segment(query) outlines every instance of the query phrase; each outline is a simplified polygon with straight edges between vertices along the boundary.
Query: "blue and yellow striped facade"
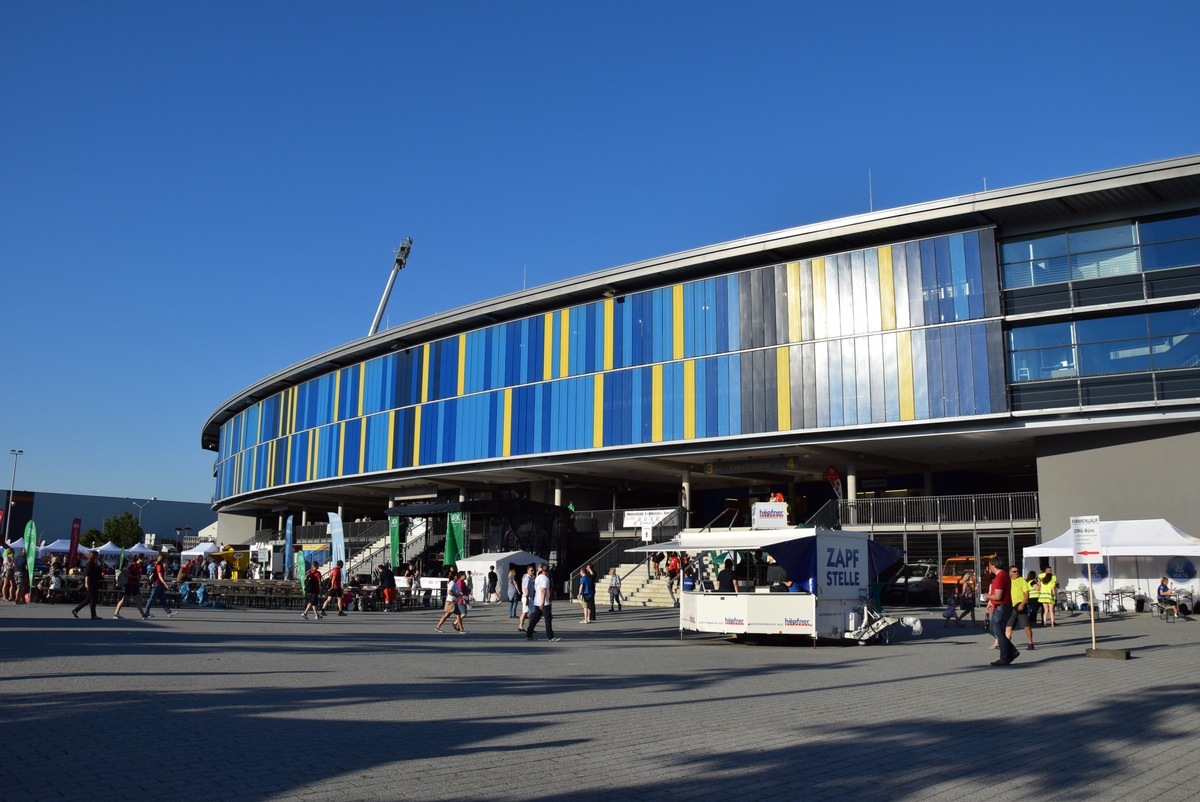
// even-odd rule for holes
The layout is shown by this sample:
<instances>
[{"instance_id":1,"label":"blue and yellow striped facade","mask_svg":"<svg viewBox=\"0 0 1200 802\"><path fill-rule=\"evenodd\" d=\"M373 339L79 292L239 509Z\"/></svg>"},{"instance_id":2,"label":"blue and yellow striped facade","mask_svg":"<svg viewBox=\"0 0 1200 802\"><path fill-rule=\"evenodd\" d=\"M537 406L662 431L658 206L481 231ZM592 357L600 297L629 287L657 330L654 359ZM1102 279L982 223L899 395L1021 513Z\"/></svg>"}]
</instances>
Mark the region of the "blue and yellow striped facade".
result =
<instances>
[{"instance_id":1,"label":"blue and yellow striped facade","mask_svg":"<svg viewBox=\"0 0 1200 802\"><path fill-rule=\"evenodd\" d=\"M221 425L217 472L217 500L308 481L533 455L991 414L1005 411L1004 364L993 231L987 228L756 268L629 294L485 327L369 360L299 384L248 407Z\"/></svg>"}]
</instances>

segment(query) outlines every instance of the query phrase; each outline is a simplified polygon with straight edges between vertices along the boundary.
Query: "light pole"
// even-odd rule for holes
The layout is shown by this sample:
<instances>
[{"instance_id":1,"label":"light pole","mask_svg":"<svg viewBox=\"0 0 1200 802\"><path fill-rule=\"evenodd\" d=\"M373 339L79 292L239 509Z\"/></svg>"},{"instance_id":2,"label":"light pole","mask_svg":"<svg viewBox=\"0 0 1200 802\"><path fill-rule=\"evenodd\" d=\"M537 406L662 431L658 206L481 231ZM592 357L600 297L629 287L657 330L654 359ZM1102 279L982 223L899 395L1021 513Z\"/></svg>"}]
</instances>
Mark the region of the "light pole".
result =
<instances>
[{"instance_id":1,"label":"light pole","mask_svg":"<svg viewBox=\"0 0 1200 802\"><path fill-rule=\"evenodd\" d=\"M139 508L138 520L139 528L141 527L142 513L144 507L157 500L156 497L152 497L140 505L138 502L131 502Z\"/></svg>"},{"instance_id":2,"label":"light pole","mask_svg":"<svg viewBox=\"0 0 1200 802\"><path fill-rule=\"evenodd\" d=\"M23 450L14 449L10 449L10 453L13 458L13 464L12 477L10 485L10 492L8 498L8 508L6 512L4 536L4 541L5 545L11 541L9 537L14 504L15 480L18 458L23 454Z\"/></svg>"}]
</instances>

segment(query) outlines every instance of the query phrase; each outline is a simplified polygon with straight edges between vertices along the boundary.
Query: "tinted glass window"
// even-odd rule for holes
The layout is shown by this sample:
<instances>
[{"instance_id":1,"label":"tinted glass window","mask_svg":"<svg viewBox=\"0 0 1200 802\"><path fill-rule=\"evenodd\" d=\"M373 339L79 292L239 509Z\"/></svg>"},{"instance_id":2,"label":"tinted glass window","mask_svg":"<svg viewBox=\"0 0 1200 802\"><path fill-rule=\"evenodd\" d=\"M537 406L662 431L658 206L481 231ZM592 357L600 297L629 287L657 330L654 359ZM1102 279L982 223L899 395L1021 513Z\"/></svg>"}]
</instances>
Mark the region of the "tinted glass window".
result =
<instances>
[{"instance_id":1,"label":"tinted glass window","mask_svg":"<svg viewBox=\"0 0 1200 802\"><path fill-rule=\"evenodd\" d=\"M1068 233L1068 246L1071 253L1102 250L1134 245L1134 230L1131 223L1127 222L1115 225L1109 225L1073 230Z\"/></svg>"},{"instance_id":2,"label":"tinted glass window","mask_svg":"<svg viewBox=\"0 0 1200 802\"><path fill-rule=\"evenodd\" d=\"M1140 338L1144 343L1147 338L1147 324L1145 315L1138 315L1078 321L1076 325L1076 335L1078 343L1088 343L1135 338Z\"/></svg>"},{"instance_id":3,"label":"tinted glass window","mask_svg":"<svg viewBox=\"0 0 1200 802\"><path fill-rule=\"evenodd\" d=\"M1140 240L1143 244L1194 237L1200 237L1200 215L1190 215L1188 216L1150 222L1143 222L1139 224L1139 232Z\"/></svg>"},{"instance_id":4,"label":"tinted glass window","mask_svg":"<svg viewBox=\"0 0 1200 802\"><path fill-rule=\"evenodd\" d=\"M1006 243L1002 245L1002 261L1006 263L1011 262L1025 261L1067 254L1067 236L1061 232L1044 236Z\"/></svg>"},{"instance_id":5,"label":"tinted glass window","mask_svg":"<svg viewBox=\"0 0 1200 802\"><path fill-rule=\"evenodd\" d=\"M1148 316L1151 336L1156 336L1186 333L1200 333L1200 307L1152 313Z\"/></svg>"},{"instance_id":6,"label":"tinted glass window","mask_svg":"<svg viewBox=\"0 0 1200 802\"><path fill-rule=\"evenodd\" d=\"M1177 241L1148 245L1141 247L1142 255L1143 269L1148 271L1173 268L1200 264L1200 239L1186 239Z\"/></svg>"},{"instance_id":7,"label":"tinted glass window","mask_svg":"<svg viewBox=\"0 0 1200 802\"><path fill-rule=\"evenodd\" d=\"M1014 329L1009 332L1009 348L1013 351L1053 346L1070 345L1072 341L1070 323L1066 322Z\"/></svg>"}]
</instances>

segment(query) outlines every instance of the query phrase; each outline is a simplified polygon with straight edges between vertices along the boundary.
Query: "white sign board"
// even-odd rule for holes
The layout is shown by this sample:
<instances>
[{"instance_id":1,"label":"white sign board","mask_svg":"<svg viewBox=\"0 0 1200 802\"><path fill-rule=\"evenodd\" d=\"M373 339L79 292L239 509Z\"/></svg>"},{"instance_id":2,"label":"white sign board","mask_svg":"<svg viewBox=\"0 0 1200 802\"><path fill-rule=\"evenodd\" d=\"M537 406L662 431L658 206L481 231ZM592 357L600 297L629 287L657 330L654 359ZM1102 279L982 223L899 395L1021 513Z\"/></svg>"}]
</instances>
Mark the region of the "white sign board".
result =
<instances>
[{"instance_id":1,"label":"white sign board","mask_svg":"<svg viewBox=\"0 0 1200 802\"><path fill-rule=\"evenodd\" d=\"M673 512L673 508L664 509L638 510L624 510L624 528L635 528L639 529L646 526L654 526L659 524Z\"/></svg>"},{"instance_id":2,"label":"white sign board","mask_svg":"<svg viewBox=\"0 0 1200 802\"><path fill-rule=\"evenodd\" d=\"M752 515L751 526L752 530L782 529L787 528L787 502L758 502L752 505Z\"/></svg>"},{"instance_id":3,"label":"white sign board","mask_svg":"<svg viewBox=\"0 0 1200 802\"><path fill-rule=\"evenodd\" d=\"M650 526L644 526L641 530L641 537L642 541L648 543L652 541L653 537L653 528Z\"/></svg>"},{"instance_id":4,"label":"white sign board","mask_svg":"<svg viewBox=\"0 0 1200 802\"><path fill-rule=\"evenodd\" d=\"M1100 521L1099 516L1072 516L1070 520L1073 548L1073 563L1078 564L1091 564L1102 563L1100 531L1099 525Z\"/></svg>"}]
</instances>

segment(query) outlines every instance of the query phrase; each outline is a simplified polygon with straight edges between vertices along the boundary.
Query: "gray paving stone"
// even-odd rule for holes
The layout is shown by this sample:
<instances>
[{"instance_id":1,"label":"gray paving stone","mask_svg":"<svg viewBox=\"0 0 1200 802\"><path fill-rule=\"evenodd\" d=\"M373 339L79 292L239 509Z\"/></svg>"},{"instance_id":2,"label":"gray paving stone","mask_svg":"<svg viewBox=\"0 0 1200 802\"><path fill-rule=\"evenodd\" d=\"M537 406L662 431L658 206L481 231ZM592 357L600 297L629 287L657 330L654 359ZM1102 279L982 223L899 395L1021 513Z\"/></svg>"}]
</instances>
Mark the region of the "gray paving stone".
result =
<instances>
[{"instance_id":1,"label":"gray paving stone","mask_svg":"<svg viewBox=\"0 0 1200 802\"><path fill-rule=\"evenodd\" d=\"M1200 621L1170 625L1133 614L1097 623L1101 646L1132 650L1131 661L1087 659L1091 631L1083 615L1034 634L1038 647L1007 668L992 668L988 637L978 630L940 628L934 610L924 611L926 635L873 646L746 645L692 634L680 642L673 610L641 610L605 615L587 627L564 615L555 624L562 643L523 642L503 607L473 610L466 635L433 633L438 610L354 615L315 622L278 611L189 609L175 619L76 621L62 607L20 606L0 604L0 686L7 732L31 734L9 743L22 757L3 763L3 785L38 799L77 798L84 787L97 799L137 798L283 800L492 800L514 795L529 800L673 798L959 800L983 794L1014 799L1192 799L1197 783L1200 709L1195 667L1200 656ZM95 784L94 766L125 766L150 760L157 776L114 787Z\"/></svg>"}]
</instances>

